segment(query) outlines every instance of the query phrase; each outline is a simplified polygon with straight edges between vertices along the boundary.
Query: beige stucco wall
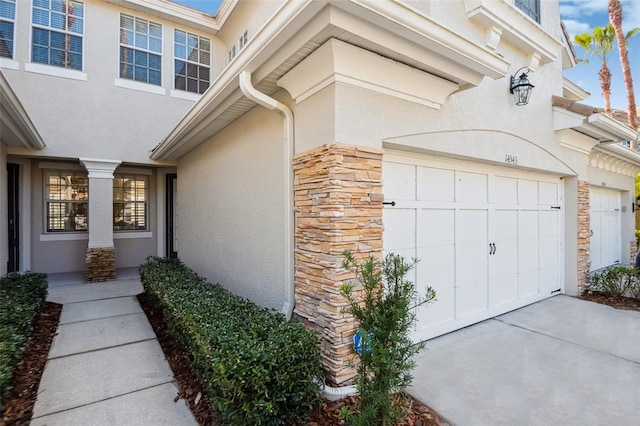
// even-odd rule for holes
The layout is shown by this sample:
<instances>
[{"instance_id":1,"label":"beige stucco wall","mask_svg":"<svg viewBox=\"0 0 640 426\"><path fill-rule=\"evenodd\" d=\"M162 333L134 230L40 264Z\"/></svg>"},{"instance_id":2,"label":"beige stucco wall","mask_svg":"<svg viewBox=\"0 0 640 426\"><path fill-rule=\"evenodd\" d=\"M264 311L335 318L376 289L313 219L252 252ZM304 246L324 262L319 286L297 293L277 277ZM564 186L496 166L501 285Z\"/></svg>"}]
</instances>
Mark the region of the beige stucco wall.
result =
<instances>
[{"instance_id":1,"label":"beige stucco wall","mask_svg":"<svg viewBox=\"0 0 640 426\"><path fill-rule=\"evenodd\" d=\"M149 152L162 140L195 101L172 96L174 63L173 56L173 28L188 30L184 27L156 17L118 7L101 1L91 0L85 2L85 24L83 64L86 81L26 71L30 65L31 2L17 2L15 61L19 69L3 68L4 73L47 145L45 149L39 151L16 147L10 147L10 153L73 158L85 157L121 160L138 163L155 163L149 159ZM165 91L164 95L115 86L115 82L119 74L119 27L120 11L163 24L162 87ZM213 45L212 78L226 66L226 52L221 42L213 35L194 31L211 39ZM54 73L69 71L58 67L35 64L41 68L48 68ZM139 88L159 89L158 86L137 83ZM184 91L179 94L191 96Z\"/></svg>"},{"instance_id":2,"label":"beige stucco wall","mask_svg":"<svg viewBox=\"0 0 640 426\"><path fill-rule=\"evenodd\" d=\"M31 160L31 188L30 192L31 202L31 209L30 270L38 272L56 273L85 270L85 256L89 239L88 232L70 233L63 233L54 235L60 240L50 241L45 234L44 181L44 169L39 167L39 160ZM149 176L150 187L148 191L149 198L148 211L149 232L114 232L114 246L116 250L116 268L136 267L143 263L146 257L157 254L157 221L156 182L155 173ZM78 163L60 163L60 170L73 166L78 166ZM129 238L137 234L137 238Z\"/></svg>"},{"instance_id":3,"label":"beige stucco wall","mask_svg":"<svg viewBox=\"0 0 640 426\"><path fill-rule=\"evenodd\" d=\"M219 283L233 292L268 307L281 310L285 299L284 242L286 213L284 209L284 176L291 171L284 168L283 119L276 113L258 106L210 140L180 159L178 163L178 195L179 257L190 267L213 283Z\"/></svg>"}]
</instances>

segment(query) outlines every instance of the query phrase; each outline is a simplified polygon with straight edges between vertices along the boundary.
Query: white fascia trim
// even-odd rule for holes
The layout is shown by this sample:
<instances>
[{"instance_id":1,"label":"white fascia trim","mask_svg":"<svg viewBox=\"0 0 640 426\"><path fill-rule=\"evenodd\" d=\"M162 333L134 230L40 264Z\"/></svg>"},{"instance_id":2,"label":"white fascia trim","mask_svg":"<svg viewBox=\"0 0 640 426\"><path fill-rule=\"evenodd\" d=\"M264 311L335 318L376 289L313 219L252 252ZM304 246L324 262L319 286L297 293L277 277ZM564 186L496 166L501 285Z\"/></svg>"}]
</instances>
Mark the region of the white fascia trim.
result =
<instances>
[{"instance_id":1,"label":"white fascia trim","mask_svg":"<svg viewBox=\"0 0 640 426\"><path fill-rule=\"evenodd\" d=\"M301 102L334 82L341 82L430 107L439 109L449 95L459 89L458 85L428 73L421 71L336 39L330 39L279 80L278 85L286 89L297 103Z\"/></svg>"},{"instance_id":2,"label":"white fascia trim","mask_svg":"<svg viewBox=\"0 0 640 426\"><path fill-rule=\"evenodd\" d=\"M612 136L612 139L617 139L618 142L625 141L636 140L638 137L638 132L628 126L613 118L602 113L594 114L588 117L587 122L604 132Z\"/></svg>"},{"instance_id":3,"label":"white fascia trim","mask_svg":"<svg viewBox=\"0 0 640 426\"><path fill-rule=\"evenodd\" d=\"M104 1L133 10L149 14L178 24L183 25L213 34L215 34L220 30L221 26L216 18L209 14L169 1L145 0L104 0ZM235 2L231 7L235 6Z\"/></svg>"},{"instance_id":4,"label":"white fascia trim","mask_svg":"<svg viewBox=\"0 0 640 426\"><path fill-rule=\"evenodd\" d=\"M626 161L631 163L635 166L640 166L640 152L627 147L621 144L602 144L597 146L597 150L606 152Z\"/></svg>"},{"instance_id":5,"label":"white fascia trim","mask_svg":"<svg viewBox=\"0 0 640 426\"><path fill-rule=\"evenodd\" d=\"M68 163L55 162L39 161L38 164L38 168L42 169L65 170L83 170L81 171L87 170L78 164Z\"/></svg>"},{"instance_id":6,"label":"white fascia trim","mask_svg":"<svg viewBox=\"0 0 640 426\"><path fill-rule=\"evenodd\" d=\"M322 2L311 0L296 2L285 2L281 7L247 44L242 51L223 71L197 102L190 108L179 123L171 131L163 141L151 152L150 159L159 160L169 159L172 153L186 143L190 135L198 132L200 125L193 129L193 125L202 121L207 113L206 107L224 102L232 91L239 87L239 76L241 71L248 69L248 65L260 54L274 37L285 28L286 24L291 21L310 6L319 8L323 6ZM258 67L253 65L252 70Z\"/></svg>"},{"instance_id":7,"label":"white fascia trim","mask_svg":"<svg viewBox=\"0 0 640 426\"><path fill-rule=\"evenodd\" d=\"M141 82L125 79L119 78L115 78L114 85L118 87L134 90L146 92L159 95L166 95L166 91L163 87Z\"/></svg>"},{"instance_id":8,"label":"white fascia trim","mask_svg":"<svg viewBox=\"0 0 640 426\"><path fill-rule=\"evenodd\" d=\"M591 95L591 94L570 80L563 76L563 97L573 100L577 101L581 101L585 99Z\"/></svg>"},{"instance_id":9,"label":"white fascia trim","mask_svg":"<svg viewBox=\"0 0 640 426\"><path fill-rule=\"evenodd\" d=\"M484 27L491 32L495 26L502 32L501 38L533 55L537 55L541 65L555 61L564 45L548 33L538 24L524 14L513 5L513 1L509 2L505 0L465 0L465 4L468 18Z\"/></svg>"},{"instance_id":10,"label":"white fascia trim","mask_svg":"<svg viewBox=\"0 0 640 426\"><path fill-rule=\"evenodd\" d=\"M453 30L439 23L423 12L401 1L359 0L327 0L335 7L349 12L370 22L379 22L381 18L387 21L385 28L391 23L398 25L401 29L402 36L407 38L415 43L467 67L481 74L495 79L504 77L508 73L509 62L489 49L482 47L457 33ZM367 16L367 12L375 14L375 16Z\"/></svg>"},{"instance_id":11,"label":"white fascia trim","mask_svg":"<svg viewBox=\"0 0 640 426\"><path fill-rule=\"evenodd\" d=\"M16 94L11 87L2 70L0 70L0 108L3 112L0 122L14 128L14 132L20 139L20 143L27 148L38 149L44 149L46 145ZM7 114L4 114L5 109Z\"/></svg>"},{"instance_id":12,"label":"white fascia trim","mask_svg":"<svg viewBox=\"0 0 640 426\"><path fill-rule=\"evenodd\" d=\"M624 124L602 113L598 113L586 116L555 106L553 109L553 130L556 131L567 129L572 129L585 134L604 143L613 143L634 140L638 137L638 133Z\"/></svg>"},{"instance_id":13,"label":"white fascia trim","mask_svg":"<svg viewBox=\"0 0 640 426\"><path fill-rule=\"evenodd\" d=\"M222 72L211 86L183 117L167 136L150 154L151 160L161 160L176 159L171 156L188 142L189 138L202 130L204 117L219 105L230 100L229 96L239 87L238 78L242 70L255 71L275 55L266 53L277 48L273 42L276 37L287 30L290 23L300 16L308 23L322 9L329 3L341 9L348 6L359 17L358 11L365 7L386 19L390 19L402 26L408 33L413 35L412 41L420 45L429 40L432 47L446 56L446 52L457 51L460 57L465 59L465 66L492 78L500 78L506 76L510 63L503 58L475 44L402 3L394 2L343 0L306 0L285 2L281 7L250 40L242 51ZM383 14L388 13L395 16L390 17Z\"/></svg>"},{"instance_id":14,"label":"white fascia trim","mask_svg":"<svg viewBox=\"0 0 640 426\"><path fill-rule=\"evenodd\" d=\"M88 77L87 74L81 71L54 66L35 63L25 63L25 71L40 74L57 77L75 80L84 81L88 81Z\"/></svg>"}]
</instances>

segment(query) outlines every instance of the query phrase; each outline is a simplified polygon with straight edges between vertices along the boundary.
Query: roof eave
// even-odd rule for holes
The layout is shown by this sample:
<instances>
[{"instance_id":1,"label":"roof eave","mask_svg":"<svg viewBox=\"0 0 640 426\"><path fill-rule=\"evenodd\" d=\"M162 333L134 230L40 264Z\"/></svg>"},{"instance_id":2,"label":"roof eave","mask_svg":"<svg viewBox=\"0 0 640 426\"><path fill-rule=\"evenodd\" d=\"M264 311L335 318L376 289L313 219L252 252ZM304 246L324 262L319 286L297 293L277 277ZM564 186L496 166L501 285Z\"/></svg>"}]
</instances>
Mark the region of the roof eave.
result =
<instances>
[{"instance_id":1,"label":"roof eave","mask_svg":"<svg viewBox=\"0 0 640 426\"><path fill-rule=\"evenodd\" d=\"M0 117L0 121L3 126L7 126L18 139L19 144L27 148L40 150L46 147L45 143L17 96L13 90L1 69L0 70L0 109L2 113ZM8 141L2 141L8 143Z\"/></svg>"},{"instance_id":2,"label":"roof eave","mask_svg":"<svg viewBox=\"0 0 640 426\"><path fill-rule=\"evenodd\" d=\"M289 26L304 27L328 4L352 13L357 9L363 12L354 16L373 20L390 17L397 31L410 38L407 42L430 46L434 49L446 49L449 45L452 56L456 56L460 66L468 70L468 80L457 82L460 86L479 84L483 76L497 78L505 76L508 72L509 64L505 59L483 47L477 45L449 30L427 17L401 4L393 2L361 1L332 1L309 0L302 2L286 2L255 35L240 53L223 71L210 87L185 115L177 125L153 151L150 156L152 160L176 160L191 149L186 147L200 143L188 140L198 135L201 140L200 131L205 127L202 122L212 111L219 109L220 105L239 101L242 97L239 91L238 76L242 70L256 71L272 57L268 52L275 52L296 33ZM415 23L423 24L427 28L417 27ZM253 77L263 74L256 72Z\"/></svg>"}]
</instances>

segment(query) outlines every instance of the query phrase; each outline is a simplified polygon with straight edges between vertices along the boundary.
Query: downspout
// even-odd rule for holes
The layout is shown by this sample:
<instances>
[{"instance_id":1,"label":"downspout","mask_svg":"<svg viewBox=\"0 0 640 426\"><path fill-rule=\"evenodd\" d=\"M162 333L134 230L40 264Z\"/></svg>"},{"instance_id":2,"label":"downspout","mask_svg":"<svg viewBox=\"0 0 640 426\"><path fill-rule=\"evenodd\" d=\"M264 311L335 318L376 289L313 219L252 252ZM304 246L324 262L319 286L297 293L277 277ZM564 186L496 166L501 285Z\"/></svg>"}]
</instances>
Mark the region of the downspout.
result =
<instances>
[{"instance_id":1,"label":"downspout","mask_svg":"<svg viewBox=\"0 0 640 426\"><path fill-rule=\"evenodd\" d=\"M285 235L285 279L286 283L285 300L282 310L288 320L290 319L294 308L295 292L293 277L293 231L294 227L293 216L293 148L294 140L293 113L287 106L259 91L252 85L251 72L244 70L239 74L239 85L242 92L247 98L270 110L276 110L284 117L284 142L285 146L284 169L288 171L285 176L285 198L284 202L286 214ZM324 383L318 382L323 398L332 401L336 401L357 393L356 385L333 388Z\"/></svg>"},{"instance_id":2,"label":"downspout","mask_svg":"<svg viewBox=\"0 0 640 426\"><path fill-rule=\"evenodd\" d=\"M285 299L282 310L282 313L286 316L287 320L291 319L294 307L295 293L293 270L293 229L294 225L293 216L293 172L292 168L293 156L294 130L293 113L287 106L259 91L252 85L251 76L251 72L244 70L239 75L239 85L242 92L247 98L270 110L275 110L279 112L284 119L284 143L283 170L286 170L284 187L285 193L284 199L285 213L284 249L285 255L284 275L285 279Z\"/></svg>"}]
</instances>

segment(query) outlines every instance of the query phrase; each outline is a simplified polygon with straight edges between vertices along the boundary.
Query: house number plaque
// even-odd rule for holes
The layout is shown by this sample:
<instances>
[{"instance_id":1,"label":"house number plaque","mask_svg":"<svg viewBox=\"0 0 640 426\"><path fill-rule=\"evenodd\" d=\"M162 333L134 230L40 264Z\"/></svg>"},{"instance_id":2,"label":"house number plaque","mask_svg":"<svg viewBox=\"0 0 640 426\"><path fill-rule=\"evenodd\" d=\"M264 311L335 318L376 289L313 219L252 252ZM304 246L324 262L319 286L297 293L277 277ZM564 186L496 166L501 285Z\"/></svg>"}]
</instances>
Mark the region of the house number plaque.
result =
<instances>
[{"instance_id":1,"label":"house number plaque","mask_svg":"<svg viewBox=\"0 0 640 426\"><path fill-rule=\"evenodd\" d=\"M505 163L514 165L518 164L518 159L516 155L510 154L505 154Z\"/></svg>"}]
</instances>

